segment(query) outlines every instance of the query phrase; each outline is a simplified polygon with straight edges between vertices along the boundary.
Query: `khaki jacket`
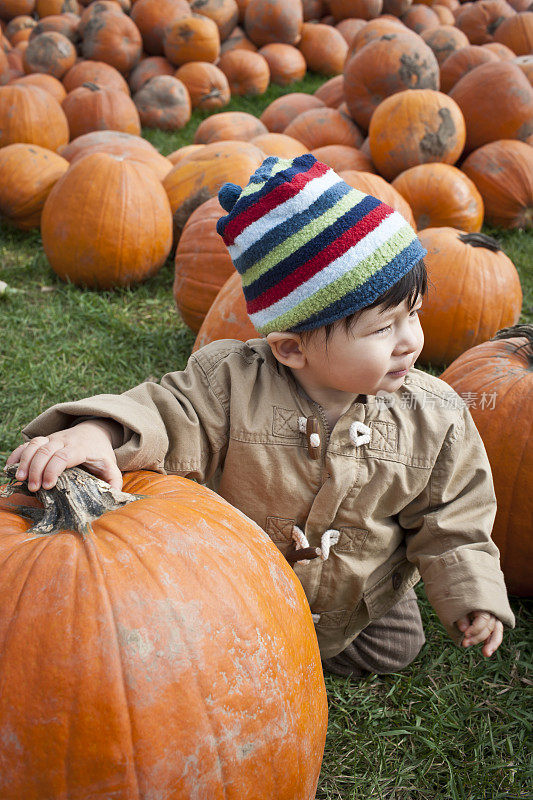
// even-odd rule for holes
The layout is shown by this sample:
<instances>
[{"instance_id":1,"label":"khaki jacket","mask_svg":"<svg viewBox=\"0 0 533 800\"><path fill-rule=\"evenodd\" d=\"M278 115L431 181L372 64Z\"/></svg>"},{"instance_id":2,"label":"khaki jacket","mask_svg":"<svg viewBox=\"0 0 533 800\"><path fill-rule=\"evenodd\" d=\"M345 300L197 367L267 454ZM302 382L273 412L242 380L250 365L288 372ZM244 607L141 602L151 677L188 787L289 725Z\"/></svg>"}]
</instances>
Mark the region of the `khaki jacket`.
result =
<instances>
[{"instance_id":1,"label":"khaki jacket","mask_svg":"<svg viewBox=\"0 0 533 800\"><path fill-rule=\"evenodd\" d=\"M496 508L492 479L486 452L466 405L444 381L412 368L402 388L387 398L359 396L330 432L322 408L304 393L290 371L275 359L266 340L255 339L245 343L229 340L216 341L192 355L185 370L167 374L160 383L146 382L120 395L100 395L73 403L58 404L35 419L23 432L28 438L70 426L76 416L110 417L124 425L124 441L115 451L120 470L148 469L188 477L207 484L261 526L284 554L291 548L294 525L298 526L310 546L320 548L325 531L334 532L319 557L293 565L313 611L322 658L338 654L370 622L382 616L422 576L428 598L450 636L458 644L462 637L454 622L470 611L481 609L495 614L507 627L515 627L496 548L490 536ZM306 418L317 417L320 442L312 459Z\"/></svg>"}]
</instances>

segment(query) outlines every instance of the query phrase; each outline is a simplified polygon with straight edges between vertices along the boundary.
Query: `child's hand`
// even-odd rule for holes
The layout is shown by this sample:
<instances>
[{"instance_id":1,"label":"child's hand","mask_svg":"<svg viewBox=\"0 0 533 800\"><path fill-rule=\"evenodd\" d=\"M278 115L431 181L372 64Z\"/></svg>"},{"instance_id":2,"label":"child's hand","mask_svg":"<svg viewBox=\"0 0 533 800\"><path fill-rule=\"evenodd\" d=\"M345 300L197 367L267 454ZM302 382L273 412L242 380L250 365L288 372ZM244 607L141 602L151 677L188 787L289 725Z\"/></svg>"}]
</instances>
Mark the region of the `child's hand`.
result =
<instances>
[{"instance_id":1,"label":"child's hand","mask_svg":"<svg viewBox=\"0 0 533 800\"><path fill-rule=\"evenodd\" d=\"M82 465L93 474L109 483L114 488L122 490L122 476L117 464L113 448L113 435L117 427L117 423L100 420L92 420L78 424L71 428L53 433L46 437L36 437L16 448L7 459L7 465L20 463L15 477L21 480L28 480L29 491L37 491L41 486L45 489L50 489L55 485L60 474L67 468Z\"/></svg>"},{"instance_id":2,"label":"child's hand","mask_svg":"<svg viewBox=\"0 0 533 800\"><path fill-rule=\"evenodd\" d=\"M457 626L465 636L462 642L463 647L468 647L484 641L484 646L482 650L483 655L487 657L491 656L499 646L503 639L503 625L501 621L489 612L476 610L456 621Z\"/></svg>"}]
</instances>

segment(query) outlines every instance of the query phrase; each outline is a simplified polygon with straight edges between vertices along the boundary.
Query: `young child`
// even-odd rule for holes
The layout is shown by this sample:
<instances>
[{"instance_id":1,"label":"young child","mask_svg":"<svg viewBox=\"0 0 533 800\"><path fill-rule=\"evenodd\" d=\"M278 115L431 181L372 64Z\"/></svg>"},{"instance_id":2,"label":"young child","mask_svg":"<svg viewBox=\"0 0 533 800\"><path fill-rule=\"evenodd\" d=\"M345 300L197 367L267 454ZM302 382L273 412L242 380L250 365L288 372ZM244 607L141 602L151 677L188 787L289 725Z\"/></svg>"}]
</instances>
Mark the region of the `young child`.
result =
<instances>
[{"instance_id":1,"label":"young child","mask_svg":"<svg viewBox=\"0 0 533 800\"><path fill-rule=\"evenodd\" d=\"M263 339L214 341L191 356L184 371L167 374L159 383L147 382L118 396L104 395L51 407L23 430L28 440L11 454L8 464L20 462L17 475L33 489L52 487L63 469L80 464L120 489L121 472L143 468L185 476L207 484L261 526L288 559L302 583L310 605L325 669L343 676L395 672L413 661L425 641L414 589L421 575L430 601L451 638L465 647L483 642L483 655L490 656L502 642L503 626L514 627L496 547L490 537L495 514L495 498L488 459L467 407L446 383L413 367L422 348L423 336L418 315L427 284L422 245L404 218L379 200L354 189L309 154L290 161L268 157L243 189L227 183L218 196L227 213L217 225L242 280L249 316Z\"/></svg>"}]
</instances>

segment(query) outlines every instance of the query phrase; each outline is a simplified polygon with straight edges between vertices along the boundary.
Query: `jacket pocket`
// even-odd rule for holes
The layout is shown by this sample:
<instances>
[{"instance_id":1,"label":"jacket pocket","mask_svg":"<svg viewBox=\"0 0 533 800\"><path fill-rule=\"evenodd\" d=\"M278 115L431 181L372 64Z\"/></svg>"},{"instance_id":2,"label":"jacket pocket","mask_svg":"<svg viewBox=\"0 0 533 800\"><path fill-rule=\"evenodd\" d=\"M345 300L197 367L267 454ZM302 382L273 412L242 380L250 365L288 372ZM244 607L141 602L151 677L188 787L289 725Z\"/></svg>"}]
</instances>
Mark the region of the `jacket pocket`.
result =
<instances>
[{"instance_id":1,"label":"jacket pocket","mask_svg":"<svg viewBox=\"0 0 533 800\"><path fill-rule=\"evenodd\" d=\"M292 531L293 527L296 523L296 519L285 518L272 516L268 516L266 520L265 532L284 554L292 542Z\"/></svg>"},{"instance_id":2,"label":"jacket pocket","mask_svg":"<svg viewBox=\"0 0 533 800\"><path fill-rule=\"evenodd\" d=\"M420 577L419 573L415 566L405 558L395 564L379 581L363 593L363 600L368 611L369 622L380 618L401 599L403 595L419 581Z\"/></svg>"},{"instance_id":3,"label":"jacket pocket","mask_svg":"<svg viewBox=\"0 0 533 800\"><path fill-rule=\"evenodd\" d=\"M334 547L334 552L339 553L361 553L364 547L369 532L368 530L355 527L342 526L338 529L341 534L338 543Z\"/></svg>"}]
</instances>

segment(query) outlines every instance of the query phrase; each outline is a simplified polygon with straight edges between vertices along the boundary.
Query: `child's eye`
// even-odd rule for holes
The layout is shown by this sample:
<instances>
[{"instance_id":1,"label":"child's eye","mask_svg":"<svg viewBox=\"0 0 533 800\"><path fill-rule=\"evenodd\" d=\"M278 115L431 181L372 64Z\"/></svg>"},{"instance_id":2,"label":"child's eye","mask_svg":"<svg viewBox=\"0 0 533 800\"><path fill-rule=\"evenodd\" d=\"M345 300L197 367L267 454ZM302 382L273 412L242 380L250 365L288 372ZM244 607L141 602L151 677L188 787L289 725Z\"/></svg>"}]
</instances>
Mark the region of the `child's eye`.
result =
<instances>
[{"instance_id":1,"label":"child's eye","mask_svg":"<svg viewBox=\"0 0 533 800\"><path fill-rule=\"evenodd\" d=\"M380 334L388 332L391 328L392 327L390 324L376 331L375 332L375 333Z\"/></svg>"}]
</instances>

